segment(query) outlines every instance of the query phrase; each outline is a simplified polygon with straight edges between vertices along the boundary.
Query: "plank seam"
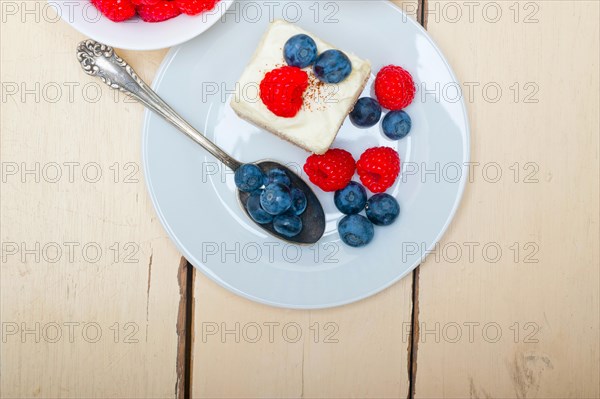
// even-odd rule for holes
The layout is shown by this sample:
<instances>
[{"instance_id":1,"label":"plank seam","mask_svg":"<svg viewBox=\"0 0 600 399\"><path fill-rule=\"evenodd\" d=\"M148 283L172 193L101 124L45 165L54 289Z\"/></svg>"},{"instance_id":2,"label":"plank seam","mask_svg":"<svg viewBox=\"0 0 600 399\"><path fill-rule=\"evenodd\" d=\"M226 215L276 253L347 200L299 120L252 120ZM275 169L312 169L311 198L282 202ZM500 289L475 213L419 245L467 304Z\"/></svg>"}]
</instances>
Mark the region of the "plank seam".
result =
<instances>
[{"instance_id":1,"label":"plank seam","mask_svg":"<svg viewBox=\"0 0 600 399\"><path fill-rule=\"evenodd\" d=\"M412 272L412 307L411 320L410 339L408 345L408 376L409 382L408 399L413 399L415 396L415 391L417 367L417 358L419 335L419 285L420 265Z\"/></svg>"},{"instance_id":2,"label":"plank seam","mask_svg":"<svg viewBox=\"0 0 600 399\"><path fill-rule=\"evenodd\" d=\"M193 332L193 289L195 276L194 269L187 261L184 257L181 257L177 275L180 297L178 309L176 329L178 339L177 348L176 369L175 398L180 399L186 399L191 397L192 334Z\"/></svg>"},{"instance_id":3,"label":"plank seam","mask_svg":"<svg viewBox=\"0 0 600 399\"><path fill-rule=\"evenodd\" d=\"M412 305L411 320L410 339L408 345L408 378L409 380L408 399L415 399L417 364L417 359L419 335L419 285L420 265L414 269L412 276ZM428 0L418 0L417 11L417 22L422 25L424 29L427 29L427 24L428 20L427 16L428 4Z\"/></svg>"},{"instance_id":4,"label":"plank seam","mask_svg":"<svg viewBox=\"0 0 600 399\"><path fill-rule=\"evenodd\" d=\"M149 318L149 310L150 294L151 280L151 276L153 257L153 252L151 249L151 253L149 259L148 267L147 286L146 310L146 342L148 342L148 338Z\"/></svg>"},{"instance_id":5,"label":"plank seam","mask_svg":"<svg viewBox=\"0 0 600 399\"><path fill-rule=\"evenodd\" d=\"M427 29L428 19L428 1L430 0L420 0L418 1L417 12L417 19L418 23L422 25L424 29Z\"/></svg>"},{"instance_id":6,"label":"plank seam","mask_svg":"<svg viewBox=\"0 0 600 399\"><path fill-rule=\"evenodd\" d=\"M192 382L193 350L194 328L194 306L195 302L194 295L196 270L188 261L187 266L187 277L186 314L186 324L185 369L185 385L184 398L188 399L192 398Z\"/></svg>"}]
</instances>

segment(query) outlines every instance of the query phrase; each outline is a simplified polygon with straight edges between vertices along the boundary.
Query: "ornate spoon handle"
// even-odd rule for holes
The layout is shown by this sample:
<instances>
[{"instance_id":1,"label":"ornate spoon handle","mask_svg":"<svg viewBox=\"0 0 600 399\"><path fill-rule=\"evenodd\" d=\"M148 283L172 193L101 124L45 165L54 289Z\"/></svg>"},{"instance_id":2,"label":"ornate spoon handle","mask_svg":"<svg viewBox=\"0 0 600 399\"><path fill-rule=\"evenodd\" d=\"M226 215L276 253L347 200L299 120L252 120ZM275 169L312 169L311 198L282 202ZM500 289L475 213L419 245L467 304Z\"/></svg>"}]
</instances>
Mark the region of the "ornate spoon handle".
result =
<instances>
[{"instance_id":1,"label":"ornate spoon handle","mask_svg":"<svg viewBox=\"0 0 600 399\"><path fill-rule=\"evenodd\" d=\"M194 128L180 116L151 89L136 73L128 64L115 53L112 47L87 39L79 44L77 50L77 57L84 71L91 76L97 76L110 87L129 94L138 101L165 119L234 171L242 164L232 157Z\"/></svg>"}]
</instances>

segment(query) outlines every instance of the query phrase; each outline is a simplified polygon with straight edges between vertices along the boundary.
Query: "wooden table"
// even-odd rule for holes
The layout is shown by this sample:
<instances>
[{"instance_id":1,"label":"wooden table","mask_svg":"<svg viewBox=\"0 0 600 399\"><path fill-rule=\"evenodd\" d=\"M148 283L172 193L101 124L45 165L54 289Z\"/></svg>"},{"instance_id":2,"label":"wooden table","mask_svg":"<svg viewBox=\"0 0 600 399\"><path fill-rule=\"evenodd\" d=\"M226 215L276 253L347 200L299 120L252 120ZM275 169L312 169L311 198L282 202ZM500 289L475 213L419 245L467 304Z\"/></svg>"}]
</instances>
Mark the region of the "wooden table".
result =
<instances>
[{"instance_id":1,"label":"wooden table","mask_svg":"<svg viewBox=\"0 0 600 399\"><path fill-rule=\"evenodd\" d=\"M472 126L472 171L461 208L439 247L413 274L378 295L352 305L321 311L299 311L271 308L234 296L191 268L168 239L151 206L140 169L140 134L143 109L85 77L74 59L74 48L83 36L55 17L43 1L2 1L1 49L2 111L1 138L1 220L2 261L1 274L1 396L28 398L304 397L541 398L599 398L599 286L599 1L402 1L397 3L423 24L447 56L463 87ZM166 51L135 53L122 52L146 80L151 81ZM263 333L256 339L257 325Z\"/></svg>"}]
</instances>

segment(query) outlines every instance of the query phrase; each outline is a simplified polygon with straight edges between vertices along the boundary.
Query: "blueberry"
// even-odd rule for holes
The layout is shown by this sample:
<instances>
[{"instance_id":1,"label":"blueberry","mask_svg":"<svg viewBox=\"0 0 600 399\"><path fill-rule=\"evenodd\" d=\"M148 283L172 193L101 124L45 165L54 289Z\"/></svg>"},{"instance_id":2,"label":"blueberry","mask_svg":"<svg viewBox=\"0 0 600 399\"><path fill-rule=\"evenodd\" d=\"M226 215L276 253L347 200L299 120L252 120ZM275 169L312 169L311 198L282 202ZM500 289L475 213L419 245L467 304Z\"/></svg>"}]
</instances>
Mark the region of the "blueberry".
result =
<instances>
[{"instance_id":1,"label":"blueberry","mask_svg":"<svg viewBox=\"0 0 600 399\"><path fill-rule=\"evenodd\" d=\"M338 231L343 242L352 247L361 247L367 245L373 239L374 233L374 229L373 225L366 217L356 214L344 216L338 224Z\"/></svg>"},{"instance_id":2,"label":"blueberry","mask_svg":"<svg viewBox=\"0 0 600 399\"><path fill-rule=\"evenodd\" d=\"M276 215L273 221L273 226L276 231L281 234L287 237L291 237L295 236L301 232L302 228L302 222L300 218L291 211L289 211L277 216Z\"/></svg>"},{"instance_id":3,"label":"blueberry","mask_svg":"<svg viewBox=\"0 0 600 399\"><path fill-rule=\"evenodd\" d=\"M254 164L242 164L235 172L234 179L235 183L239 190L246 192L252 192L258 189L263 185L265 181L265 177L262 171L259 167Z\"/></svg>"},{"instance_id":4,"label":"blueberry","mask_svg":"<svg viewBox=\"0 0 600 399\"><path fill-rule=\"evenodd\" d=\"M303 191L298 188L294 188L291 190L292 204L291 210L292 209L296 215L301 215L305 210L307 206L307 200L306 196Z\"/></svg>"},{"instance_id":5,"label":"blueberry","mask_svg":"<svg viewBox=\"0 0 600 399\"><path fill-rule=\"evenodd\" d=\"M274 216L270 214L263 209L260 204L260 196L263 190L256 190L249 196L246 205L247 210L249 214L253 220L260 224L266 224L272 222Z\"/></svg>"},{"instance_id":6,"label":"blueberry","mask_svg":"<svg viewBox=\"0 0 600 399\"><path fill-rule=\"evenodd\" d=\"M366 214L369 220L376 225L381 226L387 226L394 222L399 215L400 209L399 205L395 198L388 194L382 193L373 195L367 202L366 207Z\"/></svg>"},{"instance_id":7,"label":"blueberry","mask_svg":"<svg viewBox=\"0 0 600 399\"><path fill-rule=\"evenodd\" d=\"M393 140L398 140L403 138L410 132L412 124L410 116L404 111L400 110L401 111L391 111L387 113L383 119L382 126L383 131L385 135L389 138Z\"/></svg>"},{"instance_id":8,"label":"blueberry","mask_svg":"<svg viewBox=\"0 0 600 399\"><path fill-rule=\"evenodd\" d=\"M286 172L282 169L276 168L272 168L267 174L267 179L268 183L266 184L273 183L278 183L283 185L289 187L291 183L290 179Z\"/></svg>"},{"instance_id":9,"label":"blueberry","mask_svg":"<svg viewBox=\"0 0 600 399\"><path fill-rule=\"evenodd\" d=\"M318 79L326 83L339 83L348 77L352 70L352 64L348 57L342 51L331 49L333 50L328 50L320 54L317 58L313 67L313 70Z\"/></svg>"},{"instance_id":10,"label":"blueberry","mask_svg":"<svg viewBox=\"0 0 600 399\"><path fill-rule=\"evenodd\" d=\"M353 109L349 114L351 122L358 127L371 127L378 123L380 119L382 111L381 107L375 99L368 97L363 97L358 100Z\"/></svg>"},{"instance_id":11,"label":"blueberry","mask_svg":"<svg viewBox=\"0 0 600 399\"><path fill-rule=\"evenodd\" d=\"M276 183L270 183L265 187L260 196L260 204L264 210L273 215L278 215L288 210L293 205L289 188L283 185Z\"/></svg>"},{"instance_id":12,"label":"blueberry","mask_svg":"<svg viewBox=\"0 0 600 399\"><path fill-rule=\"evenodd\" d=\"M314 63L317 56L317 47L315 41L310 37L304 34L299 34L290 38L285 44L283 49L284 57L288 65L297 67L304 68Z\"/></svg>"},{"instance_id":13,"label":"blueberry","mask_svg":"<svg viewBox=\"0 0 600 399\"><path fill-rule=\"evenodd\" d=\"M334 202L339 211L345 214L354 214L358 213L364 208L367 201L367 194L365 189L361 184L351 181L345 188L335 192L334 197Z\"/></svg>"}]
</instances>

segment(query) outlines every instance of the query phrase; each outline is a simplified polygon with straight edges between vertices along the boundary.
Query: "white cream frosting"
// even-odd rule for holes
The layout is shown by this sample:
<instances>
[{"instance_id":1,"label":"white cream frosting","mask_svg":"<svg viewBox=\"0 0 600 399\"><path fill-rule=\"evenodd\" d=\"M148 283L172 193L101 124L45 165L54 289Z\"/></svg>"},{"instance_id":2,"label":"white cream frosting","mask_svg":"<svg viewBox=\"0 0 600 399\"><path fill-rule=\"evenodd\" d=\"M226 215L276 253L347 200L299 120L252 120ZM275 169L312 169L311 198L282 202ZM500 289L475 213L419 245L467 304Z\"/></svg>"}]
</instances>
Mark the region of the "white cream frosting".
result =
<instances>
[{"instance_id":1,"label":"white cream frosting","mask_svg":"<svg viewBox=\"0 0 600 399\"><path fill-rule=\"evenodd\" d=\"M294 25L281 20L277 20L272 23L262 39L253 57L242 74L230 105L239 116L300 146L315 153L323 153L329 148L344 120L354 105L370 74L370 63L344 51L352 63L352 72L345 80L337 84L328 84L320 82L314 75L310 66L304 69L309 75L309 87L304 94L304 105L295 117L289 118L280 117L272 113L263 103L258 94L258 87L266 72L286 64L283 55L283 46L289 38L303 32L315 40L318 53L334 48L314 35Z\"/></svg>"}]
</instances>

